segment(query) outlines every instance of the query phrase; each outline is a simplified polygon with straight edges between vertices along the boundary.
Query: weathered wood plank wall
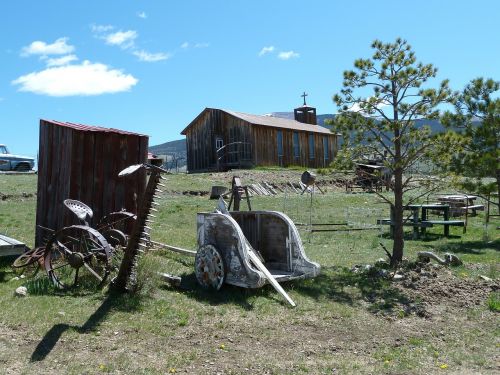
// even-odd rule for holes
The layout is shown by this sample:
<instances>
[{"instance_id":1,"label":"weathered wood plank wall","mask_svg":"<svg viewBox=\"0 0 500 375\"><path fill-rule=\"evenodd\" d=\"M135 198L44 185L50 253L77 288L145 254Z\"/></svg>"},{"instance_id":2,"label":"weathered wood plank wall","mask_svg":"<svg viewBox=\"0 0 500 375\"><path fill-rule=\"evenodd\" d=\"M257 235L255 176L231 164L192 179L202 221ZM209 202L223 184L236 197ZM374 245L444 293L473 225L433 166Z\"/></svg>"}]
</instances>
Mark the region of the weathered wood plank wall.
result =
<instances>
[{"instance_id":1,"label":"weathered wood plank wall","mask_svg":"<svg viewBox=\"0 0 500 375\"><path fill-rule=\"evenodd\" d=\"M325 135L316 133L297 131L299 140L299 158L294 157L294 151L293 136L294 130L286 129L280 129L263 126L252 125L253 139L254 161L256 165L269 166L281 165L282 166L298 165L303 167L316 168L326 167L332 161L337 151L337 140L335 135ZM278 157L278 130L282 130L283 150L282 158ZM309 152L309 136L311 133L314 138L314 157L311 158ZM325 160L324 155L323 140L327 138L328 146L328 159Z\"/></svg>"},{"instance_id":2,"label":"weathered wood plank wall","mask_svg":"<svg viewBox=\"0 0 500 375\"><path fill-rule=\"evenodd\" d=\"M105 214L123 209L132 212L137 212L137 204L145 189L146 175L144 171L125 179L118 178L118 173L127 166L147 162L148 136L114 130L41 120L40 128L36 225L36 246L42 245L47 232L40 229L38 225L53 229L58 229L76 222L72 214L63 204L64 199L75 199L83 202L93 209L94 217L92 222L96 224Z\"/></svg>"},{"instance_id":3,"label":"weathered wood plank wall","mask_svg":"<svg viewBox=\"0 0 500 375\"><path fill-rule=\"evenodd\" d=\"M221 137L224 145L236 141L251 143L252 165L271 166L279 165L284 166L297 165L307 168L320 168L328 166L333 160L337 152L337 136L333 134L325 134L303 131L297 131L299 140L299 157L295 157L294 153L293 134L296 130L256 125L250 123L217 109L207 109L198 116L186 131L187 167L190 172L213 170L217 169L216 148L216 139ZM283 147L283 157L278 157L278 131L282 131ZM312 158L309 151L309 135L313 135L314 143L314 155ZM328 144L328 158L324 158L324 138ZM222 164L229 163L228 159L221 159ZM320 125L309 125L312 127Z\"/></svg>"}]
</instances>

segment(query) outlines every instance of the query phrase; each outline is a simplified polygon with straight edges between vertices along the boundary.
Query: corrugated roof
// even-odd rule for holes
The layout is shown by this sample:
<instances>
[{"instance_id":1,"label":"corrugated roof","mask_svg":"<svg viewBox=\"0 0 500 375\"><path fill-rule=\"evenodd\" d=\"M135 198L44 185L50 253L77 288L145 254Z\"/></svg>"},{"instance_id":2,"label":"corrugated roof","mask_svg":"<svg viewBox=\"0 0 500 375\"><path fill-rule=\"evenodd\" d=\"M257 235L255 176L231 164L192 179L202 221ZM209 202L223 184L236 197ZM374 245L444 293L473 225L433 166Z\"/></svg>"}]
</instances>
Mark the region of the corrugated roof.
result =
<instances>
[{"instance_id":1,"label":"corrugated roof","mask_svg":"<svg viewBox=\"0 0 500 375\"><path fill-rule=\"evenodd\" d=\"M275 128L282 128L294 130L334 135L330 130L319 125L315 125L307 124L294 120L270 116L256 115L239 112L223 109L219 109L213 108L215 110L219 110L227 113L242 120L250 123L254 125L274 127ZM185 135L186 130L194 123L199 116L198 116L180 133ZM202 113L208 110L213 109L211 108L206 108Z\"/></svg>"},{"instance_id":2,"label":"corrugated roof","mask_svg":"<svg viewBox=\"0 0 500 375\"><path fill-rule=\"evenodd\" d=\"M42 119L42 121L50 123L61 126L83 131L97 132L110 133L114 133L126 135L132 135L144 137L148 137L147 135L131 132L126 131L118 129L110 128L106 128L98 126L93 126L75 123L67 122L62 122L54 120L50 120Z\"/></svg>"}]
</instances>

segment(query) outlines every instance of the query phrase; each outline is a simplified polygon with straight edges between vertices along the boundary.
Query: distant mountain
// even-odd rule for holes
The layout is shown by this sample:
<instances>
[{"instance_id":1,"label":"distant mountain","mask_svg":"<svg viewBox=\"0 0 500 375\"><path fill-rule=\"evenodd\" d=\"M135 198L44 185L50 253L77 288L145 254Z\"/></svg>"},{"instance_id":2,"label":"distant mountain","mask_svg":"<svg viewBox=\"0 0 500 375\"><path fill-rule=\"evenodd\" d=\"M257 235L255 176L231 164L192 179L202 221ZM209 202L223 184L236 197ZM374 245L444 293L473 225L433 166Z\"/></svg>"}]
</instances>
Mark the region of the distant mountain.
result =
<instances>
[{"instance_id":1,"label":"distant mountain","mask_svg":"<svg viewBox=\"0 0 500 375\"><path fill-rule=\"evenodd\" d=\"M149 148L149 152L151 152L157 155L164 155L169 154L186 152L186 143L185 139L180 139L182 140L177 140L164 143L159 145L151 146Z\"/></svg>"},{"instance_id":2,"label":"distant mountain","mask_svg":"<svg viewBox=\"0 0 500 375\"><path fill-rule=\"evenodd\" d=\"M269 114L268 115L268 116L282 118L293 120L294 118L294 113L292 112L273 112ZM326 128L329 128L329 126L325 125L325 120L328 119L334 118L336 116L333 114L319 114L318 116L317 114L317 119L318 125L322 126Z\"/></svg>"},{"instance_id":3,"label":"distant mountain","mask_svg":"<svg viewBox=\"0 0 500 375\"><path fill-rule=\"evenodd\" d=\"M167 142L162 144L148 147L150 152L158 156L166 156L166 162L169 167L172 160L177 159L179 168L184 166L187 162L186 142L184 138L180 140L178 140Z\"/></svg>"},{"instance_id":4,"label":"distant mountain","mask_svg":"<svg viewBox=\"0 0 500 375\"><path fill-rule=\"evenodd\" d=\"M432 133L436 133L441 132L445 130L444 128L438 120L419 119L415 121L418 128L425 125L430 126ZM317 119L318 125L322 126L326 128L331 128L327 125L325 125L325 120L335 118L336 114L318 114ZM294 119L294 112L273 112L268 116L290 119Z\"/></svg>"}]
</instances>

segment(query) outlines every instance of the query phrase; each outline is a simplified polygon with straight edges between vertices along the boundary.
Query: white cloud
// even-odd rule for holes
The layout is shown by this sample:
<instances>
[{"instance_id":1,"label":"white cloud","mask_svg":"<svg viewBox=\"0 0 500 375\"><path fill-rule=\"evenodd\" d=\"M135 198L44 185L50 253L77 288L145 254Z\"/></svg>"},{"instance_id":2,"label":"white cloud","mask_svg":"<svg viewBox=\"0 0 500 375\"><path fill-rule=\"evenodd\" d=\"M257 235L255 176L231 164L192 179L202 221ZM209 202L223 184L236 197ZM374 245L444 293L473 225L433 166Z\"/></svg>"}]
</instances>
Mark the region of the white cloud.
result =
<instances>
[{"instance_id":1,"label":"white cloud","mask_svg":"<svg viewBox=\"0 0 500 375\"><path fill-rule=\"evenodd\" d=\"M126 74L119 70L112 69L106 65L99 63L92 63L84 60L83 64L54 67L22 76L13 81L12 84L19 86L18 90L38 94L58 97L82 95L86 96L127 91L139 81L130 74Z\"/></svg>"},{"instance_id":2,"label":"white cloud","mask_svg":"<svg viewBox=\"0 0 500 375\"><path fill-rule=\"evenodd\" d=\"M172 56L171 55L166 53L150 53L146 51L142 50L138 51L134 51L133 54L138 57L140 61L149 62L155 62L168 59Z\"/></svg>"},{"instance_id":3,"label":"white cloud","mask_svg":"<svg viewBox=\"0 0 500 375\"><path fill-rule=\"evenodd\" d=\"M145 19L147 18L147 14L143 11L142 12L138 12L137 15L139 18Z\"/></svg>"},{"instance_id":4,"label":"white cloud","mask_svg":"<svg viewBox=\"0 0 500 375\"><path fill-rule=\"evenodd\" d=\"M205 42L201 43L195 43L193 44L186 41L187 42L182 43L180 47L183 49L194 48L207 48L211 45L210 44Z\"/></svg>"},{"instance_id":5,"label":"white cloud","mask_svg":"<svg viewBox=\"0 0 500 375\"><path fill-rule=\"evenodd\" d=\"M292 58L297 58L301 55L300 54L295 52L292 50L291 51L287 51L281 52L278 54L278 58L282 60L288 60Z\"/></svg>"},{"instance_id":6,"label":"white cloud","mask_svg":"<svg viewBox=\"0 0 500 375\"><path fill-rule=\"evenodd\" d=\"M97 25L93 24L90 26L93 33L103 33L111 30L115 28L111 25Z\"/></svg>"},{"instance_id":7,"label":"white cloud","mask_svg":"<svg viewBox=\"0 0 500 375\"><path fill-rule=\"evenodd\" d=\"M348 110L348 111L363 114L363 115L367 113L360 107L359 103L354 103ZM389 102L381 101L375 107L381 110L385 107L386 107L390 104ZM367 100L366 101L370 100L373 97L369 97L365 99Z\"/></svg>"},{"instance_id":8,"label":"white cloud","mask_svg":"<svg viewBox=\"0 0 500 375\"><path fill-rule=\"evenodd\" d=\"M74 51L74 46L69 45L66 43L68 39L67 37L57 39L53 44L48 44L42 41L36 41L32 42L29 46L23 48L21 53L23 56L36 55L66 54Z\"/></svg>"},{"instance_id":9,"label":"white cloud","mask_svg":"<svg viewBox=\"0 0 500 375\"><path fill-rule=\"evenodd\" d=\"M130 48L134 46L134 41L138 36L136 31L132 30L126 31L119 31L114 33L108 34L103 37L107 44L119 46L124 49Z\"/></svg>"},{"instance_id":10,"label":"white cloud","mask_svg":"<svg viewBox=\"0 0 500 375\"><path fill-rule=\"evenodd\" d=\"M268 47L263 47L259 53L258 52L258 56L262 56L266 54L274 52L275 48L274 46L266 46Z\"/></svg>"},{"instance_id":11,"label":"white cloud","mask_svg":"<svg viewBox=\"0 0 500 375\"><path fill-rule=\"evenodd\" d=\"M66 65L73 61L79 60L77 56L73 54L69 55L66 55L59 58L51 58L47 59L46 63L48 67L59 66Z\"/></svg>"}]
</instances>

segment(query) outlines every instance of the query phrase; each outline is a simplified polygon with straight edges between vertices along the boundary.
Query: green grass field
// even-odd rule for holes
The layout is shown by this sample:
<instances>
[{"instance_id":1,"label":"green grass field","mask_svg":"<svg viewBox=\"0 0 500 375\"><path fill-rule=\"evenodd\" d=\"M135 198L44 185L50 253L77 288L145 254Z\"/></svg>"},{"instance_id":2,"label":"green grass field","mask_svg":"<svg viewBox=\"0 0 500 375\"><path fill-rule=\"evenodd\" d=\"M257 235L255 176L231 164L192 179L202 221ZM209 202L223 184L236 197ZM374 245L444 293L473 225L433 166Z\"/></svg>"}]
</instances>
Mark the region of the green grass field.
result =
<instances>
[{"instance_id":1,"label":"green grass field","mask_svg":"<svg viewBox=\"0 0 500 375\"><path fill-rule=\"evenodd\" d=\"M388 217L388 208L376 194L365 193L349 194L331 189L324 195L309 196L293 194L252 198L253 210L283 210L297 223L348 223L347 231L308 234L306 225L299 228L308 257L322 265L322 274L315 279L283 284L298 306L291 309L269 285L255 291L225 285L219 292L203 291L194 280L193 259L163 250L152 250L141 257L139 272L140 290L136 295L115 295L104 289L100 291L75 290L64 292L55 292L41 273L34 279L16 279L10 267L12 259L0 258L0 374L101 374L163 374L167 373L208 374L339 374L384 373L401 374L456 373L499 373L498 293L488 292L498 287L500 241L497 221L485 226L483 213L470 219L466 234L459 228L451 227L451 238L442 237L443 227L432 228L422 240L412 240L409 228L405 246L405 257L414 261L418 251L453 252L465 262L463 266L451 269L439 268L436 286L445 292L433 294L432 283L421 296L416 289L407 290L396 283L365 273L350 273L351 266L372 263L385 256L380 243L390 249L391 242L386 229L375 228L376 219ZM168 193L162 198L152 233L153 240L190 249L196 249L196 212L213 210L216 202L204 197ZM10 196L0 202L0 231L34 246L36 176L0 176L0 193ZM230 184L227 175L171 175L167 181L168 191L209 190L212 184ZM157 271L180 275L183 279L180 290L171 288L157 277ZM14 297L14 289L22 285L28 286L28 297ZM414 307L424 308L428 312L424 317L412 312ZM495 279L489 283L479 280L479 274ZM481 298L469 291L478 291ZM448 281L454 288L447 289Z\"/></svg>"}]
</instances>

